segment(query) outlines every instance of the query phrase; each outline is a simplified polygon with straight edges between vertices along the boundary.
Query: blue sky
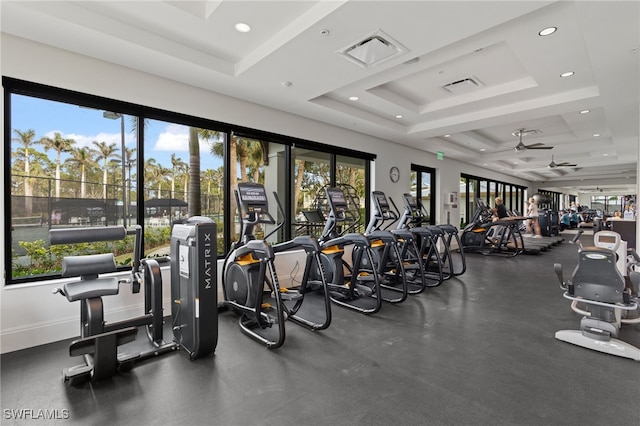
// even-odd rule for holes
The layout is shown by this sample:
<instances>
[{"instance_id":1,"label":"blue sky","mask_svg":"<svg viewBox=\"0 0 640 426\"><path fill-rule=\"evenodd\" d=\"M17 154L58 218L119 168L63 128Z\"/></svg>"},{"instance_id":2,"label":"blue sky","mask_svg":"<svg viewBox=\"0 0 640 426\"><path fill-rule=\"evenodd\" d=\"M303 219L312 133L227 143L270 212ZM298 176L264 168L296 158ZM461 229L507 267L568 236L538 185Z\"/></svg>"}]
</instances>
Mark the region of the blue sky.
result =
<instances>
[{"instance_id":1,"label":"blue sky","mask_svg":"<svg viewBox=\"0 0 640 426\"><path fill-rule=\"evenodd\" d=\"M11 103L11 138L16 138L15 128L22 132L32 129L36 132L35 141L46 136L51 137L58 131L62 137L75 140L75 147L88 146L94 148L93 141L115 143L119 153L121 142L121 120L102 117L104 111L78 107L78 106L12 94ZM173 152L184 162L189 162L188 141L188 127L171 123L149 120L145 128L145 157L154 159L165 167L171 167L170 157ZM212 156L208 143L201 143L201 170L216 169L222 165L222 159ZM127 148L136 148L135 136L132 132L132 124L130 116L125 116L125 143ZM43 145L35 145L36 149L44 152ZM48 154L52 159L55 154L51 149ZM12 150L19 146L12 143ZM63 154L63 160L67 157Z\"/></svg>"}]
</instances>

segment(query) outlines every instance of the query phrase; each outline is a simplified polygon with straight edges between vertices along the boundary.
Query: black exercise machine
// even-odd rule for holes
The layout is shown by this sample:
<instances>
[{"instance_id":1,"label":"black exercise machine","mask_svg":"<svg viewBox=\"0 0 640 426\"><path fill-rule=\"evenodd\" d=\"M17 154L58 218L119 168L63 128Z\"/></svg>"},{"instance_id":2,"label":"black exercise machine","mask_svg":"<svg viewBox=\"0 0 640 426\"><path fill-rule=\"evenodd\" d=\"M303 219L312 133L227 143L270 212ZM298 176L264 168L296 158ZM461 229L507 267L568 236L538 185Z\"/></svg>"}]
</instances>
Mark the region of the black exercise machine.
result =
<instances>
[{"instance_id":1,"label":"black exercise machine","mask_svg":"<svg viewBox=\"0 0 640 426\"><path fill-rule=\"evenodd\" d=\"M218 336L217 281L217 226L209 217L194 216L178 223L174 223L172 230L170 251L171 271L172 328L175 340L189 355L192 360L213 353L217 345Z\"/></svg>"},{"instance_id":2,"label":"black exercise machine","mask_svg":"<svg viewBox=\"0 0 640 426\"><path fill-rule=\"evenodd\" d=\"M224 262L222 281L225 305L240 314L239 325L243 332L271 349L281 347L285 340L285 320L289 320L312 330L323 330L331 324L331 314L328 287L322 271L316 272L320 248L317 240L309 236L299 236L290 241L273 245L265 241L283 227L284 220L278 223L269 212L267 196L263 184L245 182L239 184L234 192L241 222L241 230L239 240L233 244ZM304 250L306 254L305 268L299 286L286 288L280 285L274 262L275 254L298 249ZM314 296L311 294L320 295L322 314L313 313L308 309L303 309L303 301ZM258 225L275 225L262 239L256 239L255 230ZM284 217L285 214L276 192L273 193L280 214Z\"/></svg>"},{"instance_id":3,"label":"black exercise machine","mask_svg":"<svg viewBox=\"0 0 640 426\"><path fill-rule=\"evenodd\" d=\"M371 234L374 232L383 231L390 232L395 238L396 250L390 251L392 258L391 269L399 262L404 270L403 274L408 294L418 294L423 292L427 285L422 257L418 255L419 251L417 244L417 238L415 234L405 229L389 229L392 225L398 221L399 217L397 213L390 209L390 204L384 192L380 191L373 191L371 195L372 201L372 208L371 217L365 234Z\"/></svg>"},{"instance_id":4,"label":"black exercise machine","mask_svg":"<svg viewBox=\"0 0 640 426\"><path fill-rule=\"evenodd\" d=\"M466 271L466 260L463 246L462 245L458 233L458 229L454 225L448 224L436 225L441 229L444 234L444 241L447 248L447 254L449 257L448 262L444 262L445 268L445 273L452 276L458 276L464 274Z\"/></svg>"},{"instance_id":5,"label":"black exercise machine","mask_svg":"<svg viewBox=\"0 0 640 426\"><path fill-rule=\"evenodd\" d=\"M448 248L443 245L442 249L438 247L438 243L443 233L440 229L431 225L422 226L427 222L423 209L414 196L408 193L403 194L404 210L397 224L397 229L409 231L415 235L419 249L417 254L422 260L425 273L425 281L427 287L435 287L440 285L447 277L445 273L447 266L443 263L443 259L450 259L440 251ZM390 197L389 200L399 215L399 209Z\"/></svg>"},{"instance_id":6,"label":"black exercise machine","mask_svg":"<svg viewBox=\"0 0 640 426\"><path fill-rule=\"evenodd\" d=\"M364 314L372 314L379 311L383 300L379 277L375 267L375 262L371 247L371 241L362 234L350 231L359 224L358 215L354 208L350 208L344 191L338 187L325 187L322 199L317 200L318 208L324 207L328 209L326 223L319 240L321 250L319 267L316 268L317 273L324 271L330 292L331 300L338 305L352 309ZM351 248L351 263L347 262L344 258L345 248Z\"/></svg>"},{"instance_id":7,"label":"black exercise machine","mask_svg":"<svg viewBox=\"0 0 640 426\"><path fill-rule=\"evenodd\" d=\"M380 226L386 219L390 219L389 206L383 193L374 190L371 195L373 203L370 219L365 230L364 235L370 240L376 268L380 282L382 297L384 301L391 303L400 303L407 299L409 284L407 277L406 265L402 258L400 246L404 240L402 238L413 240L412 234L406 231L402 231L394 233L390 231L381 229Z\"/></svg>"},{"instance_id":8,"label":"black exercise machine","mask_svg":"<svg viewBox=\"0 0 640 426\"><path fill-rule=\"evenodd\" d=\"M489 255L515 256L524 252L524 241L519 229L522 218L517 217L506 219L493 220L493 213L481 199L475 199L476 209L470 223L463 230L461 241L462 246L466 252L474 252ZM538 253L539 249L532 248L527 251L530 253Z\"/></svg>"},{"instance_id":9,"label":"black exercise machine","mask_svg":"<svg viewBox=\"0 0 640 426\"><path fill-rule=\"evenodd\" d=\"M164 343L163 336L162 280L158 262L153 259L141 260L142 246L142 229L139 225L129 231L122 226L110 226L64 229L51 229L49 233L50 245L84 243L123 240L128 235L135 235L134 244L133 264L130 279L121 279L111 276L99 276L103 274L117 272L114 253L74 256L64 256L62 263L62 278L80 277L80 280L65 283L62 288L56 288L53 292L65 296L69 302L80 301L80 339L71 342L69 350L71 357L83 356L86 363L63 370L63 379L71 384L76 385L88 379L95 381L111 377L116 373L128 371L135 362L173 351L178 346L174 343ZM138 293L144 285L144 315L135 318L108 323L104 322L103 296L116 295L122 283L131 283L133 293ZM152 345L148 351L128 354L118 352L118 347L135 340L140 326L146 327L146 333Z\"/></svg>"},{"instance_id":10,"label":"black exercise machine","mask_svg":"<svg viewBox=\"0 0 640 426\"><path fill-rule=\"evenodd\" d=\"M424 206L421 201L409 193L404 193L403 197L405 208L404 214L400 220L399 226L406 228L412 227L423 227L432 233L432 240L435 247L434 255L440 255L440 262L432 262L431 267L432 271L435 267L442 268L442 279L448 279L454 276L462 275L466 270L466 261L463 247L458 236L458 230L455 226L450 224L428 225L423 225L428 222L426 212ZM392 203L396 209L395 203Z\"/></svg>"}]
</instances>

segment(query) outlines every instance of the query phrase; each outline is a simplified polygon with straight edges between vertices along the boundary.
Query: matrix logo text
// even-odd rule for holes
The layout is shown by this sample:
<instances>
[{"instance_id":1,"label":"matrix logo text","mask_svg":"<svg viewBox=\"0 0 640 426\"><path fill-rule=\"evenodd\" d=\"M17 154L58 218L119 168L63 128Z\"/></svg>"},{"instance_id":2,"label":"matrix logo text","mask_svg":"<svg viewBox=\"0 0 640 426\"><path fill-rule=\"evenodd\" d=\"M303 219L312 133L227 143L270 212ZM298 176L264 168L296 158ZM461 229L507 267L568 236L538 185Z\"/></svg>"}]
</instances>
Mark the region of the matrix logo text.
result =
<instances>
[{"instance_id":1,"label":"matrix logo text","mask_svg":"<svg viewBox=\"0 0 640 426\"><path fill-rule=\"evenodd\" d=\"M3 415L4 419L9 420L9 419L18 420L54 420L69 419L69 409L3 409Z\"/></svg>"}]
</instances>

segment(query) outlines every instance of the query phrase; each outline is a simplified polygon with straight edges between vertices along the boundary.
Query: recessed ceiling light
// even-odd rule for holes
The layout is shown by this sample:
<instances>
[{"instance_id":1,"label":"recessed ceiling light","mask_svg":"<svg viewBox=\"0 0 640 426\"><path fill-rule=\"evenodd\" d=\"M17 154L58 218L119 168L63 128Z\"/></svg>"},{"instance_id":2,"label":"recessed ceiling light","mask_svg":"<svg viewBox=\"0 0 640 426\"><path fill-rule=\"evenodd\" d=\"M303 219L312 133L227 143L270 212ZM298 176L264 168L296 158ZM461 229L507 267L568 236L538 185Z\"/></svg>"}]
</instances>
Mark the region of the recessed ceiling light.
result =
<instances>
[{"instance_id":1,"label":"recessed ceiling light","mask_svg":"<svg viewBox=\"0 0 640 426\"><path fill-rule=\"evenodd\" d=\"M580 114L586 114L590 112L591 111L587 109L585 110L580 111Z\"/></svg>"},{"instance_id":2,"label":"recessed ceiling light","mask_svg":"<svg viewBox=\"0 0 640 426\"><path fill-rule=\"evenodd\" d=\"M403 115L401 114L399 114L394 117L398 119L404 118L403 117Z\"/></svg>"},{"instance_id":3,"label":"recessed ceiling light","mask_svg":"<svg viewBox=\"0 0 640 426\"><path fill-rule=\"evenodd\" d=\"M560 75L562 77L567 77L575 75L573 71L568 71L570 72L566 72Z\"/></svg>"},{"instance_id":4,"label":"recessed ceiling light","mask_svg":"<svg viewBox=\"0 0 640 426\"><path fill-rule=\"evenodd\" d=\"M356 96L352 96L348 98L350 99L349 100L353 101L357 101L359 98Z\"/></svg>"},{"instance_id":5,"label":"recessed ceiling light","mask_svg":"<svg viewBox=\"0 0 640 426\"><path fill-rule=\"evenodd\" d=\"M547 36L552 34L556 32L557 31L557 27L547 27L539 32L538 34L541 36Z\"/></svg>"},{"instance_id":6,"label":"recessed ceiling light","mask_svg":"<svg viewBox=\"0 0 640 426\"><path fill-rule=\"evenodd\" d=\"M446 138L450 137L450 134L445 134L444 137Z\"/></svg>"},{"instance_id":7,"label":"recessed ceiling light","mask_svg":"<svg viewBox=\"0 0 640 426\"><path fill-rule=\"evenodd\" d=\"M481 148L480 151L483 152L487 150L485 148Z\"/></svg>"},{"instance_id":8,"label":"recessed ceiling light","mask_svg":"<svg viewBox=\"0 0 640 426\"><path fill-rule=\"evenodd\" d=\"M594 135L593 133L593 137L598 137L601 135L599 133L595 133Z\"/></svg>"},{"instance_id":9,"label":"recessed ceiling light","mask_svg":"<svg viewBox=\"0 0 640 426\"><path fill-rule=\"evenodd\" d=\"M248 24L240 22L235 24L235 29L240 32L245 33L249 32L251 31L251 27Z\"/></svg>"},{"instance_id":10,"label":"recessed ceiling light","mask_svg":"<svg viewBox=\"0 0 640 426\"><path fill-rule=\"evenodd\" d=\"M605 157L609 155L606 153L602 155L605 156Z\"/></svg>"}]
</instances>

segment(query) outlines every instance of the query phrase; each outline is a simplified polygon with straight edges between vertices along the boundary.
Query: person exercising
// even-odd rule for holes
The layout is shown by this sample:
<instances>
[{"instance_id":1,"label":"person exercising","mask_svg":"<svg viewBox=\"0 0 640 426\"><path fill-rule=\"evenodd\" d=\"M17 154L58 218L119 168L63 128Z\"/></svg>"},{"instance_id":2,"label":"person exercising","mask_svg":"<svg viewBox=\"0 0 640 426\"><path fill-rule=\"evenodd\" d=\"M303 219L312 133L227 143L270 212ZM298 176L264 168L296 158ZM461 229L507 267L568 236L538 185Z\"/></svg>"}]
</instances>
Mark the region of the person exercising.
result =
<instances>
[{"instance_id":1,"label":"person exercising","mask_svg":"<svg viewBox=\"0 0 640 426\"><path fill-rule=\"evenodd\" d=\"M532 230L535 234L534 237L541 237L541 229L539 223L538 210L535 198L531 197L529 200L529 204L527 212L527 218L528 216L527 225L527 233L532 233Z\"/></svg>"},{"instance_id":2,"label":"person exercising","mask_svg":"<svg viewBox=\"0 0 640 426\"><path fill-rule=\"evenodd\" d=\"M508 217L508 213L501 197L496 197L495 200L495 207L493 211L494 211L495 219L499 220L500 219L506 218Z\"/></svg>"}]
</instances>

